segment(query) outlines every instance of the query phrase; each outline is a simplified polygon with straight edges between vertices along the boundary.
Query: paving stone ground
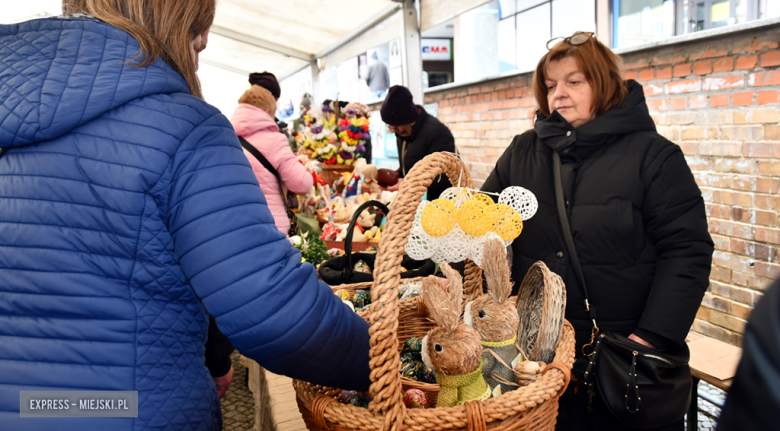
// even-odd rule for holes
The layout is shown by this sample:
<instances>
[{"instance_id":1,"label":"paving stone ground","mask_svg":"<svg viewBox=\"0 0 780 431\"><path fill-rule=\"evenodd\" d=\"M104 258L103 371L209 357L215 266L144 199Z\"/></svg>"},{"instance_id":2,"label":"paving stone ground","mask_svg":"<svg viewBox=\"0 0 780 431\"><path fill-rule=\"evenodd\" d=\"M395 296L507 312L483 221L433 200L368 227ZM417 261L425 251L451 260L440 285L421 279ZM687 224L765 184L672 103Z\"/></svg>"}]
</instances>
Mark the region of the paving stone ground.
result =
<instances>
[{"instance_id":1,"label":"paving stone ground","mask_svg":"<svg viewBox=\"0 0 780 431\"><path fill-rule=\"evenodd\" d=\"M717 423L717 419L720 414L720 408L701 398L698 401L699 412L698 415L698 431L715 431ZM705 382L699 382L699 391L706 392L721 402L721 404L725 402L726 392L719 389Z\"/></svg>"},{"instance_id":2,"label":"paving stone ground","mask_svg":"<svg viewBox=\"0 0 780 431\"><path fill-rule=\"evenodd\" d=\"M246 385L247 373L247 368L241 365L238 352L234 352L231 356L234 369L234 376L226 394L221 400L223 419L223 431L251 431L254 426L255 414L253 393L251 393Z\"/></svg>"}]
</instances>

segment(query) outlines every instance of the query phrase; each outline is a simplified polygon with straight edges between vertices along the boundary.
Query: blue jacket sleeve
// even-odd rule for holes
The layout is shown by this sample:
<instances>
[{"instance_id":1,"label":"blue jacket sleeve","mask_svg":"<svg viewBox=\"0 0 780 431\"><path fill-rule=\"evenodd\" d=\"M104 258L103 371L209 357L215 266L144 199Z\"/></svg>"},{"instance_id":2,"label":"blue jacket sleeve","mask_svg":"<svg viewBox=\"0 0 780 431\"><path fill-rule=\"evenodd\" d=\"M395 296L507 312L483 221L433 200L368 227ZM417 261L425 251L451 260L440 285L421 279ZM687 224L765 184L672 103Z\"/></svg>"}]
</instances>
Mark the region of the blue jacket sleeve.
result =
<instances>
[{"instance_id":1,"label":"blue jacket sleeve","mask_svg":"<svg viewBox=\"0 0 780 431\"><path fill-rule=\"evenodd\" d=\"M228 120L219 113L202 122L182 142L172 159L170 169L170 184L166 220L182 270L209 313L214 316L220 329L238 350L272 372L324 385L366 391L369 385L369 344L368 325L337 298L328 286L318 280L313 266L301 263L301 255L277 229L257 181Z\"/></svg>"}]
</instances>

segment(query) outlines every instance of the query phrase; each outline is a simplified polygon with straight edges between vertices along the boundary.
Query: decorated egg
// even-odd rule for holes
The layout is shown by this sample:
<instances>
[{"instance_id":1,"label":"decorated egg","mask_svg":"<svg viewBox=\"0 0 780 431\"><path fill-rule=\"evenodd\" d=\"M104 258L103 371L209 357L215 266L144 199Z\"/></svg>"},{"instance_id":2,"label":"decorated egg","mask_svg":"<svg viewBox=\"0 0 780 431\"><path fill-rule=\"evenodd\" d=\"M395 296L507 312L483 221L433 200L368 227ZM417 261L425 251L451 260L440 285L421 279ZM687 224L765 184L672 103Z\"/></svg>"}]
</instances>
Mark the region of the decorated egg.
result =
<instances>
[{"instance_id":1,"label":"decorated egg","mask_svg":"<svg viewBox=\"0 0 780 431\"><path fill-rule=\"evenodd\" d=\"M358 407L364 408L368 408L370 400L365 395L361 394L355 396L348 399L347 398L346 404L351 404Z\"/></svg>"},{"instance_id":2,"label":"decorated egg","mask_svg":"<svg viewBox=\"0 0 780 431\"><path fill-rule=\"evenodd\" d=\"M352 397L359 395L359 391L342 390L342 391L339 396L339 402L346 403L346 399L347 400Z\"/></svg>"},{"instance_id":3,"label":"decorated egg","mask_svg":"<svg viewBox=\"0 0 780 431\"><path fill-rule=\"evenodd\" d=\"M435 237L446 235L454 226L457 221L458 210L452 201L445 199L436 199L429 204L423 209L420 220L423 230L428 234Z\"/></svg>"},{"instance_id":4,"label":"decorated egg","mask_svg":"<svg viewBox=\"0 0 780 431\"><path fill-rule=\"evenodd\" d=\"M534 194L528 190L517 186L505 188L500 195L498 203L501 204L505 204L513 208L520 214L523 221L527 221L535 215L538 209L538 202Z\"/></svg>"},{"instance_id":5,"label":"decorated egg","mask_svg":"<svg viewBox=\"0 0 780 431\"><path fill-rule=\"evenodd\" d=\"M370 293L366 291L362 290L357 290L352 298L352 302L356 309L364 308L371 303Z\"/></svg>"},{"instance_id":6,"label":"decorated egg","mask_svg":"<svg viewBox=\"0 0 780 431\"><path fill-rule=\"evenodd\" d=\"M407 408L416 408L425 409L430 408L430 402L425 392L419 389L409 389L404 393L403 398L404 403Z\"/></svg>"},{"instance_id":7,"label":"decorated egg","mask_svg":"<svg viewBox=\"0 0 780 431\"><path fill-rule=\"evenodd\" d=\"M403 345L401 351L402 355L406 354L411 353L418 356L421 354L422 348L422 340L418 337L410 337Z\"/></svg>"},{"instance_id":8,"label":"decorated egg","mask_svg":"<svg viewBox=\"0 0 780 431\"><path fill-rule=\"evenodd\" d=\"M473 195L473 199L476 200L481 201L489 205L491 205L495 204L494 200L489 196L485 194L481 193Z\"/></svg>"},{"instance_id":9,"label":"decorated egg","mask_svg":"<svg viewBox=\"0 0 780 431\"><path fill-rule=\"evenodd\" d=\"M519 213L508 205L501 204L493 206L493 215L494 223L492 231L500 236L503 241L511 241L518 237L522 231L523 227L523 222Z\"/></svg>"},{"instance_id":10,"label":"decorated egg","mask_svg":"<svg viewBox=\"0 0 780 431\"><path fill-rule=\"evenodd\" d=\"M441 193L440 198L445 199L452 200L455 204L456 208L460 208L461 205L471 198L468 193L463 187L452 187L447 189L446 189Z\"/></svg>"},{"instance_id":11,"label":"decorated egg","mask_svg":"<svg viewBox=\"0 0 780 431\"><path fill-rule=\"evenodd\" d=\"M420 361L412 361L403 366L401 371L401 375L415 381L422 381L425 372L426 366Z\"/></svg>"},{"instance_id":12,"label":"decorated egg","mask_svg":"<svg viewBox=\"0 0 780 431\"><path fill-rule=\"evenodd\" d=\"M419 354L409 353L405 353L400 356L400 361L402 365L402 367L409 363L417 361L421 361L421 357Z\"/></svg>"},{"instance_id":13,"label":"decorated egg","mask_svg":"<svg viewBox=\"0 0 780 431\"><path fill-rule=\"evenodd\" d=\"M339 396L338 401L344 404L351 404L363 408L367 408L372 398L363 393L357 391L353 391L343 390Z\"/></svg>"},{"instance_id":14,"label":"decorated egg","mask_svg":"<svg viewBox=\"0 0 780 431\"><path fill-rule=\"evenodd\" d=\"M430 368L426 368L426 369L423 376L423 381L427 383L435 384L437 383L436 378L436 371Z\"/></svg>"},{"instance_id":15,"label":"decorated egg","mask_svg":"<svg viewBox=\"0 0 780 431\"><path fill-rule=\"evenodd\" d=\"M354 266L353 268L355 273L362 273L371 274L372 272L371 268L370 267L365 261L361 260L359 260Z\"/></svg>"},{"instance_id":16,"label":"decorated egg","mask_svg":"<svg viewBox=\"0 0 780 431\"><path fill-rule=\"evenodd\" d=\"M491 205L489 205L483 200L477 199L473 199L464 203L458 211L457 217L457 221L461 229L466 233L475 237L483 235L493 228L493 217Z\"/></svg>"}]
</instances>

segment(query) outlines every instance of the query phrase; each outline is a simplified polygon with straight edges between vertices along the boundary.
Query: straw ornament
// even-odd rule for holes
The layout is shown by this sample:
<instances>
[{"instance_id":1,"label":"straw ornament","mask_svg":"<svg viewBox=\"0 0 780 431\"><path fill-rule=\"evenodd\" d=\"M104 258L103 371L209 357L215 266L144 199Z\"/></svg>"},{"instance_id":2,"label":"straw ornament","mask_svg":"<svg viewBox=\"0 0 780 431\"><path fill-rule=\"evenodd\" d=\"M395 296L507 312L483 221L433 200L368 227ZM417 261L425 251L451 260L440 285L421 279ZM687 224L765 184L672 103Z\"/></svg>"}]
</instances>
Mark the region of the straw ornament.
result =
<instances>
[{"instance_id":1,"label":"straw ornament","mask_svg":"<svg viewBox=\"0 0 780 431\"><path fill-rule=\"evenodd\" d=\"M502 238L497 234L493 232L489 232L482 236L477 238L472 244L472 248L468 258L481 268L484 268L483 264L483 260L484 248L487 241L491 239L497 239L502 240Z\"/></svg>"},{"instance_id":2,"label":"straw ornament","mask_svg":"<svg viewBox=\"0 0 780 431\"><path fill-rule=\"evenodd\" d=\"M447 333L451 333L456 330L460 321L462 298L462 283L460 274L445 263L441 265L441 269L449 281L449 285L447 289L441 285L436 277L430 276L423 280L423 298L428 311L432 320Z\"/></svg>"}]
</instances>

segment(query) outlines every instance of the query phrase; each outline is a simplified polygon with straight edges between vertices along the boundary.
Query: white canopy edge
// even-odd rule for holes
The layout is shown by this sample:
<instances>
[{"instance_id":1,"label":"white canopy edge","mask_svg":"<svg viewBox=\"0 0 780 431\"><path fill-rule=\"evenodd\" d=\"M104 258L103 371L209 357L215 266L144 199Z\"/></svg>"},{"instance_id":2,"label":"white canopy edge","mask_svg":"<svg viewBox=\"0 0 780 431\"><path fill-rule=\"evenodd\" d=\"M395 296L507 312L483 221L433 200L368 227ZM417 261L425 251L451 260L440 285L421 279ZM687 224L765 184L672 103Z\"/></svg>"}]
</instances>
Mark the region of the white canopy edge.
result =
<instances>
[{"instance_id":1,"label":"white canopy edge","mask_svg":"<svg viewBox=\"0 0 780 431\"><path fill-rule=\"evenodd\" d=\"M402 7L400 3L395 2L388 5L366 22L345 35L324 49L313 57L312 61L322 58L324 63L324 67L332 67L373 47L397 37L401 37L401 27L400 18L395 16ZM293 76L311 64L302 64L301 66L280 77L280 81ZM384 37L388 39L374 43L368 40L380 40ZM387 24L388 21L395 21L397 25ZM392 35L378 36L384 33L392 33ZM375 31L380 28L380 32ZM365 49L360 48L365 45Z\"/></svg>"},{"instance_id":2,"label":"white canopy edge","mask_svg":"<svg viewBox=\"0 0 780 431\"><path fill-rule=\"evenodd\" d=\"M321 58L326 68L335 66L351 58L364 53L370 49L389 42L394 39L403 38L403 27L402 12L399 10L388 18L379 23L374 25L367 31L358 38L356 38L346 43L336 50L332 51Z\"/></svg>"},{"instance_id":3,"label":"white canopy edge","mask_svg":"<svg viewBox=\"0 0 780 431\"><path fill-rule=\"evenodd\" d=\"M211 28L210 32L225 37L274 52L309 62L314 58L314 54L305 52L292 48L280 45L270 41L235 31L215 24Z\"/></svg>"},{"instance_id":4,"label":"white canopy edge","mask_svg":"<svg viewBox=\"0 0 780 431\"><path fill-rule=\"evenodd\" d=\"M420 12L421 16L420 23L420 31L424 31L430 29L446 22L464 13L490 2L492 0L424 0L420 2Z\"/></svg>"}]
</instances>

